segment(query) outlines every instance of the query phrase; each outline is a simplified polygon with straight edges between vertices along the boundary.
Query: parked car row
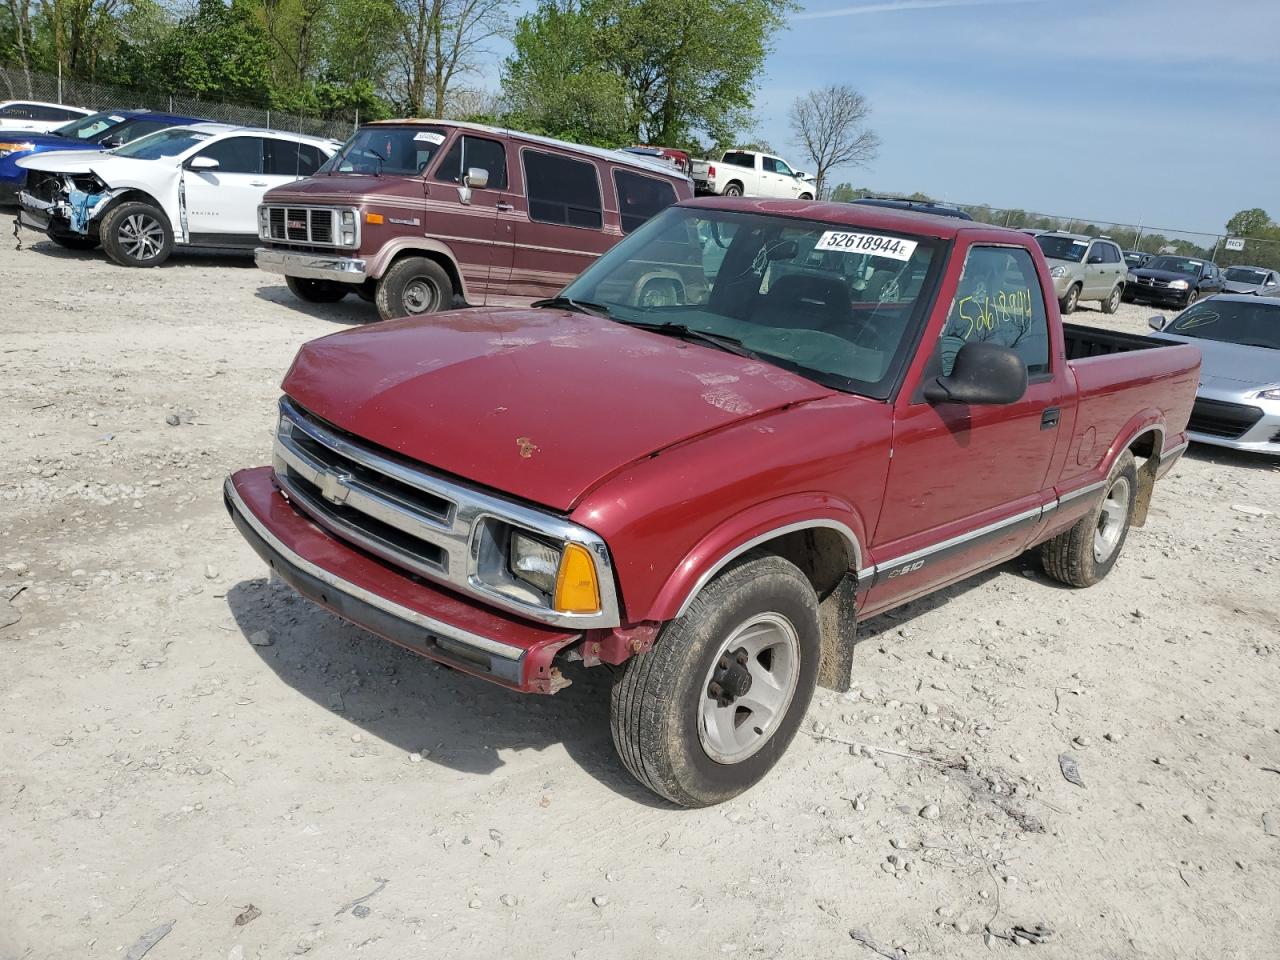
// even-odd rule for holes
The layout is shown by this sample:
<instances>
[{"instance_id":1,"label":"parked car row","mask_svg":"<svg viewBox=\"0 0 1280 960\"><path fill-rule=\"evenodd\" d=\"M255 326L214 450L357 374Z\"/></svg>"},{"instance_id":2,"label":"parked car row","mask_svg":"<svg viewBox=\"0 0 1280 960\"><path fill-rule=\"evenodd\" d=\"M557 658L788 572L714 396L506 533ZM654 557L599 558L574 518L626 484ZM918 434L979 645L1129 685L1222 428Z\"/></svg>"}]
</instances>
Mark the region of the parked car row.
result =
<instances>
[{"instance_id":1,"label":"parked car row","mask_svg":"<svg viewBox=\"0 0 1280 960\"><path fill-rule=\"evenodd\" d=\"M47 132L76 119L87 116L94 112L88 109L61 104L30 100L9 100L0 102L0 128L7 131L16 130L39 132Z\"/></svg>"},{"instance_id":2,"label":"parked car row","mask_svg":"<svg viewBox=\"0 0 1280 960\"><path fill-rule=\"evenodd\" d=\"M731 150L723 153L719 161L693 160L691 164L691 176L697 193L702 194L811 200L816 197L816 185L805 173L797 173L790 164L778 157L754 150Z\"/></svg>"}]
</instances>

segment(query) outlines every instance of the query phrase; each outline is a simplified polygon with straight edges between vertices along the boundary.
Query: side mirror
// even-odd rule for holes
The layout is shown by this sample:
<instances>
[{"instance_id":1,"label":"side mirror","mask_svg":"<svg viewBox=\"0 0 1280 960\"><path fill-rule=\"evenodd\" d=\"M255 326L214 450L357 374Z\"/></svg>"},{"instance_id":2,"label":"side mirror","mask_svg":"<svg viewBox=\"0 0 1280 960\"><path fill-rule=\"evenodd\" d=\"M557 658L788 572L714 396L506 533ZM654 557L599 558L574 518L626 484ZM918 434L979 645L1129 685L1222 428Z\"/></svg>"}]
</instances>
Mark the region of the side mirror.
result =
<instances>
[{"instance_id":1,"label":"side mirror","mask_svg":"<svg viewBox=\"0 0 1280 960\"><path fill-rule=\"evenodd\" d=\"M189 160L186 165L188 169L195 171L211 171L219 168L220 162L212 157L204 156L197 156Z\"/></svg>"},{"instance_id":2,"label":"side mirror","mask_svg":"<svg viewBox=\"0 0 1280 960\"><path fill-rule=\"evenodd\" d=\"M1100 264L1104 262L1102 254L1096 253L1089 256L1087 262L1089 264Z\"/></svg>"},{"instance_id":3,"label":"side mirror","mask_svg":"<svg viewBox=\"0 0 1280 960\"><path fill-rule=\"evenodd\" d=\"M957 403L972 405L1001 405L1012 404L1023 397L1027 389L1028 375L1026 365L1013 349L990 342L970 342L961 347L956 355L951 375L936 377L923 391L924 399L932 404Z\"/></svg>"},{"instance_id":4,"label":"side mirror","mask_svg":"<svg viewBox=\"0 0 1280 960\"><path fill-rule=\"evenodd\" d=\"M1161 315L1156 315L1149 318L1148 323L1149 327L1155 331L1161 331L1168 325L1168 319Z\"/></svg>"},{"instance_id":5,"label":"side mirror","mask_svg":"<svg viewBox=\"0 0 1280 960\"><path fill-rule=\"evenodd\" d=\"M489 174L486 168L472 167L467 170L463 180L464 185L473 189L485 189L487 186Z\"/></svg>"},{"instance_id":6,"label":"side mirror","mask_svg":"<svg viewBox=\"0 0 1280 960\"><path fill-rule=\"evenodd\" d=\"M103 146L109 149L113 149L123 145L125 142L124 138L119 136L114 136L108 138L102 142Z\"/></svg>"}]
</instances>

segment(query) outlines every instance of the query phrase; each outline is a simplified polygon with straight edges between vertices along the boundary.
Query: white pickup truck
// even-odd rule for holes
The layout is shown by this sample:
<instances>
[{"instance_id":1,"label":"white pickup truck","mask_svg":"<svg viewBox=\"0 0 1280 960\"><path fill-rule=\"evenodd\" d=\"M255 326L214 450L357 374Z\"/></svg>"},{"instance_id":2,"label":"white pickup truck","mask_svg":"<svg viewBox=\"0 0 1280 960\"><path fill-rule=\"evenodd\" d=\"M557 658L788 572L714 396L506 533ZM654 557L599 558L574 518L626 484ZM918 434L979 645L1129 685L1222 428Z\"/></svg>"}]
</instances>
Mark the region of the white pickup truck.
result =
<instances>
[{"instance_id":1,"label":"white pickup truck","mask_svg":"<svg viewBox=\"0 0 1280 960\"><path fill-rule=\"evenodd\" d=\"M814 185L800 177L785 160L768 154L746 150L731 150L724 153L719 161L693 160L691 175L697 193L730 196L747 196L810 200L814 198Z\"/></svg>"}]
</instances>

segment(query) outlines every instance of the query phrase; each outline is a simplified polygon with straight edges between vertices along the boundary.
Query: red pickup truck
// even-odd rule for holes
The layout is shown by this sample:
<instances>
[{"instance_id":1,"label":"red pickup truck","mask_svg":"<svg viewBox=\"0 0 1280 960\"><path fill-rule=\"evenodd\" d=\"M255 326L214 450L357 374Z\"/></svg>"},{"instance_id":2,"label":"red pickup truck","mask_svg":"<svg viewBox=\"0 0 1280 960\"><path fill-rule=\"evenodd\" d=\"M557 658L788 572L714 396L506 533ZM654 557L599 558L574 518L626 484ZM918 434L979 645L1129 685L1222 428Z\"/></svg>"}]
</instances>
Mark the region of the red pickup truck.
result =
<instances>
[{"instance_id":1,"label":"red pickup truck","mask_svg":"<svg viewBox=\"0 0 1280 960\"><path fill-rule=\"evenodd\" d=\"M517 691L552 693L565 686L564 662L618 665L611 701L614 742L625 765L643 784L680 805L710 805L742 792L772 768L799 727L816 685L849 688L856 623L1036 547L1048 575L1081 588L1100 580L1115 565L1130 527L1144 524L1154 484L1182 454L1201 359L1196 348L1062 324L1044 257L1028 235L949 218L857 205L713 198L672 205L618 244L555 297L526 308L461 310L338 333L304 345L284 380L273 465L234 473L223 489L235 525L275 572L306 597L397 644Z\"/></svg>"}]
</instances>

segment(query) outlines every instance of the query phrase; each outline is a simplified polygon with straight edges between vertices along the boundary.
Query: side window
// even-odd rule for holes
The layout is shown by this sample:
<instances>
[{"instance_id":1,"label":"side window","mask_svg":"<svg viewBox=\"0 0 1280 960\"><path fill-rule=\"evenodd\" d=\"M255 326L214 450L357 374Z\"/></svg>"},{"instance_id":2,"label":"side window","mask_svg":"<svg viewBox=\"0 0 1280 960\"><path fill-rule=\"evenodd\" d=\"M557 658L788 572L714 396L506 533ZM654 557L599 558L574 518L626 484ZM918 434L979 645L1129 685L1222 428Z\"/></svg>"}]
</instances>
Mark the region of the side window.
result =
<instances>
[{"instance_id":1,"label":"side window","mask_svg":"<svg viewBox=\"0 0 1280 960\"><path fill-rule=\"evenodd\" d=\"M791 169L784 161L775 159L775 172L788 176L794 176L794 173Z\"/></svg>"},{"instance_id":2,"label":"side window","mask_svg":"<svg viewBox=\"0 0 1280 960\"><path fill-rule=\"evenodd\" d=\"M600 188L595 164L561 155L526 149L522 155L528 198L530 219L539 222L597 229L602 228L603 220Z\"/></svg>"},{"instance_id":3,"label":"side window","mask_svg":"<svg viewBox=\"0 0 1280 960\"><path fill-rule=\"evenodd\" d=\"M57 115L52 119L67 121L78 119L84 116L82 113L64 109L61 109L54 111Z\"/></svg>"},{"instance_id":4,"label":"side window","mask_svg":"<svg viewBox=\"0 0 1280 960\"><path fill-rule=\"evenodd\" d=\"M1031 256L1024 249L1004 247L972 247L967 256L959 285L941 337L943 375L950 375L956 353L968 342L994 342L1014 349L1024 361L1031 377L1048 371L1049 343L1046 311L1038 277Z\"/></svg>"},{"instance_id":5,"label":"side window","mask_svg":"<svg viewBox=\"0 0 1280 960\"><path fill-rule=\"evenodd\" d=\"M777 163L775 159L771 157L762 157L761 160L763 172L777 173Z\"/></svg>"},{"instance_id":6,"label":"side window","mask_svg":"<svg viewBox=\"0 0 1280 960\"><path fill-rule=\"evenodd\" d=\"M310 144L276 139L265 140L264 171L267 175L297 177L305 177L313 175L326 159L319 149Z\"/></svg>"},{"instance_id":7,"label":"side window","mask_svg":"<svg viewBox=\"0 0 1280 960\"><path fill-rule=\"evenodd\" d=\"M469 136L463 136L456 139L437 169L435 179L446 182L461 184L466 171L471 168L482 168L488 172L487 190L506 190L508 181L505 146L501 142L485 138Z\"/></svg>"},{"instance_id":8,"label":"side window","mask_svg":"<svg viewBox=\"0 0 1280 960\"><path fill-rule=\"evenodd\" d=\"M750 168L754 168L754 160L752 155L739 152L726 152L722 158L722 162L731 165Z\"/></svg>"},{"instance_id":9,"label":"side window","mask_svg":"<svg viewBox=\"0 0 1280 960\"><path fill-rule=\"evenodd\" d=\"M1104 245L1103 249L1104 257L1104 263L1113 264L1121 262L1122 258L1119 249L1113 244L1109 243Z\"/></svg>"},{"instance_id":10,"label":"side window","mask_svg":"<svg viewBox=\"0 0 1280 960\"><path fill-rule=\"evenodd\" d=\"M200 151L197 155L203 157L209 157L218 161L219 165L215 173L225 173L258 174L262 172L263 139L256 137L238 136L220 140Z\"/></svg>"},{"instance_id":11,"label":"side window","mask_svg":"<svg viewBox=\"0 0 1280 960\"><path fill-rule=\"evenodd\" d=\"M618 206L623 234L634 230L659 211L676 202L675 190L670 182L620 169L614 169L614 181L618 197Z\"/></svg>"},{"instance_id":12,"label":"side window","mask_svg":"<svg viewBox=\"0 0 1280 960\"><path fill-rule=\"evenodd\" d=\"M173 125L172 123L156 120L132 120L116 126L110 130L107 136L111 141L119 140L120 143L126 143L146 135Z\"/></svg>"},{"instance_id":13,"label":"side window","mask_svg":"<svg viewBox=\"0 0 1280 960\"><path fill-rule=\"evenodd\" d=\"M12 104L0 109L0 118L13 119L31 119L31 106L20 104Z\"/></svg>"}]
</instances>

